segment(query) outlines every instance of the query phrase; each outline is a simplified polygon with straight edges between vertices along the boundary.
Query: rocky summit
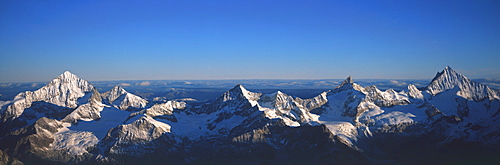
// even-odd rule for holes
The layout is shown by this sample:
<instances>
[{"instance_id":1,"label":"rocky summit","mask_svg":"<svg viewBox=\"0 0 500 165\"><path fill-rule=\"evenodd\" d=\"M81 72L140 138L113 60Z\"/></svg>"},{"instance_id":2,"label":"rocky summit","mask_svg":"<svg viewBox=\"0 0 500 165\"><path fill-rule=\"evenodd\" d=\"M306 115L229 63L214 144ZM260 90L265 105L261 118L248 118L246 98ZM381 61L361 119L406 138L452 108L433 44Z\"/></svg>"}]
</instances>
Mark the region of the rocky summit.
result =
<instances>
[{"instance_id":1,"label":"rocky summit","mask_svg":"<svg viewBox=\"0 0 500 165\"><path fill-rule=\"evenodd\" d=\"M427 87L418 88L410 83L405 90L397 91L393 89L381 90L374 85L363 87L349 77L339 86L311 98L299 98L279 91L272 93L258 93L250 91L240 84L210 101L200 102L177 100L149 101L118 86L102 94L90 83L69 72L65 72L38 90L22 92L2 107L0 118L0 164L192 164L444 164L476 162L481 164L500 163L500 96L487 86L473 81L447 66L443 71L437 73Z\"/></svg>"}]
</instances>

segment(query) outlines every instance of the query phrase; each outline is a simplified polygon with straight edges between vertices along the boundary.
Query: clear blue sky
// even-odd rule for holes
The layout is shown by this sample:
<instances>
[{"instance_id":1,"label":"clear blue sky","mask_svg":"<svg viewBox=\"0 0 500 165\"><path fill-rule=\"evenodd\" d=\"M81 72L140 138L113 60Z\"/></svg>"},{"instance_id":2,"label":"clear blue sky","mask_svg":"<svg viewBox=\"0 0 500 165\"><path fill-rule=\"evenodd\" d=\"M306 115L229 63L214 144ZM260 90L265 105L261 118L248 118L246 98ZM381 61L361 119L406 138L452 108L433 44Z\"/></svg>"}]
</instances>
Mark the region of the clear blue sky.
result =
<instances>
[{"instance_id":1,"label":"clear blue sky","mask_svg":"<svg viewBox=\"0 0 500 165\"><path fill-rule=\"evenodd\" d=\"M33 81L48 81L68 70L87 80L144 80L167 79L339 79L352 75L354 79L374 78L403 79L431 79L436 73L448 65L470 78L500 78L500 1L463 1L457 0L436 2L432 0L402 1L332 1L328 0L294 1L231 1L186 0L182 1L121 1L115 0L93 1L27 1L9 0L0 2L0 82Z\"/></svg>"}]
</instances>

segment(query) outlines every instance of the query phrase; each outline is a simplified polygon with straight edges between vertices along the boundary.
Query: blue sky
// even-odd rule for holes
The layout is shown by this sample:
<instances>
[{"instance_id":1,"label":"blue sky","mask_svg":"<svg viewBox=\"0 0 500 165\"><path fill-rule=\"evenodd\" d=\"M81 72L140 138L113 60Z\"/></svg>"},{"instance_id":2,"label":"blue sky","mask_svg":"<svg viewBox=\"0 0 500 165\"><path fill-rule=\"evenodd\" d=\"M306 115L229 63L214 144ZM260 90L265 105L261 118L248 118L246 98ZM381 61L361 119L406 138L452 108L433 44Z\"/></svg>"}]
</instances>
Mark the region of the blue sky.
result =
<instances>
[{"instance_id":1,"label":"blue sky","mask_svg":"<svg viewBox=\"0 0 500 165\"><path fill-rule=\"evenodd\" d=\"M68 70L87 80L145 80L168 79L340 79L352 75L354 79L430 79L447 65L470 78L500 78L500 1L492 1L380 1L200 1L195 0L177 1L124 1L107 0L103 1L0 1L0 82L35 81L47 81Z\"/></svg>"}]
</instances>

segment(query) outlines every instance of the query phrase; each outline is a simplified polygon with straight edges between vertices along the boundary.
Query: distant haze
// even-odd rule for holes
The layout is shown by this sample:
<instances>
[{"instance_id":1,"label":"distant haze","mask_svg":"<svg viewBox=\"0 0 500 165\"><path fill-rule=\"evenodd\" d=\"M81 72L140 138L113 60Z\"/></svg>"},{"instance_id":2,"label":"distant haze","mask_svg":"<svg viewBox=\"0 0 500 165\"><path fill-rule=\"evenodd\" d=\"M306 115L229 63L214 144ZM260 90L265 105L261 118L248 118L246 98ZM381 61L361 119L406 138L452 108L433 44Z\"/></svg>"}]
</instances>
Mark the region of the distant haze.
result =
<instances>
[{"instance_id":1,"label":"distant haze","mask_svg":"<svg viewBox=\"0 0 500 165\"><path fill-rule=\"evenodd\" d=\"M0 82L47 82L67 70L88 81L110 80L259 79L343 79L351 75L355 79L429 79L448 65L469 78L500 78L500 1L342 1L149 1L29 1L0 1Z\"/></svg>"}]
</instances>

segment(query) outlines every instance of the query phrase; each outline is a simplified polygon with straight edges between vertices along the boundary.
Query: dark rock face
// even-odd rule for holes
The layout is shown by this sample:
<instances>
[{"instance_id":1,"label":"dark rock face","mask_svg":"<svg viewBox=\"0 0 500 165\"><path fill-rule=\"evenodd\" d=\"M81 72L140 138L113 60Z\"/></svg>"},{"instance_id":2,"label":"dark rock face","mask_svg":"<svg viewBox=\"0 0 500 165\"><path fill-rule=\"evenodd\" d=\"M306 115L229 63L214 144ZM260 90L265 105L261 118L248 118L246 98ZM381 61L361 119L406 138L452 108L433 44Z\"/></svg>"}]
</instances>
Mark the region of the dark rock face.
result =
<instances>
[{"instance_id":1,"label":"dark rock face","mask_svg":"<svg viewBox=\"0 0 500 165\"><path fill-rule=\"evenodd\" d=\"M325 126L309 126L294 128L288 127L280 121L273 121L271 125L267 125L261 128L252 130L237 136L233 135L212 145L205 143L191 145L191 148L196 148L201 145L207 152L202 151L200 156L191 164L215 164L219 163L226 164L239 164L243 163L258 164L322 164L369 163L368 159L358 152L339 142L337 137L329 132Z\"/></svg>"}]
</instances>

